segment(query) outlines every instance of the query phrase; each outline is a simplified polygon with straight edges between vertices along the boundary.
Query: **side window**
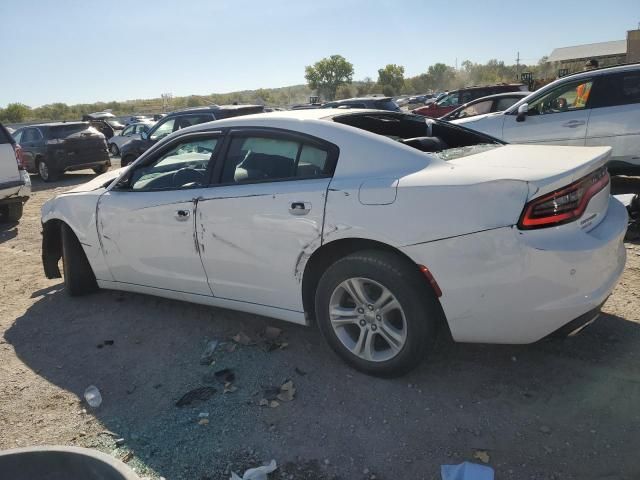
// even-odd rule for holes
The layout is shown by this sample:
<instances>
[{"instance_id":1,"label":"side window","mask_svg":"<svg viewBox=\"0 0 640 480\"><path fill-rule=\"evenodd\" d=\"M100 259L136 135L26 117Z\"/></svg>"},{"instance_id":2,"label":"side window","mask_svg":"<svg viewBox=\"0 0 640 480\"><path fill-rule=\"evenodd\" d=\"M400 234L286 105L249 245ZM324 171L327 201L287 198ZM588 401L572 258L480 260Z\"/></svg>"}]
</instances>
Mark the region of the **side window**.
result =
<instances>
[{"instance_id":1,"label":"side window","mask_svg":"<svg viewBox=\"0 0 640 480\"><path fill-rule=\"evenodd\" d=\"M161 190L168 190L203 187L207 185L207 169L218 141L218 137L212 138L186 139L171 148L152 163L136 169L133 173L129 183L132 190L140 191Z\"/></svg>"},{"instance_id":2,"label":"side window","mask_svg":"<svg viewBox=\"0 0 640 480\"><path fill-rule=\"evenodd\" d=\"M176 121L175 131L195 125L207 122L214 120L211 115L186 115L177 117Z\"/></svg>"},{"instance_id":3,"label":"side window","mask_svg":"<svg viewBox=\"0 0 640 480\"><path fill-rule=\"evenodd\" d=\"M598 78L594 87L592 102L594 107L605 107L623 105L627 104L640 103L640 72L630 72L617 75L609 75Z\"/></svg>"},{"instance_id":4,"label":"side window","mask_svg":"<svg viewBox=\"0 0 640 480\"><path fill-rule=\"evenodd\" d=\"M577 82L563 85L555 89L533 102L529 106L529 115L550 114L577 110L585 108L589 99L593 82L591 79L587 81Z\"/></svg>"},{"instance_id":5,"label":"side window","mask_svg":"<svg viewBox=\"0 0 640 480\"><path fill-rule=\"evenodd\" d=\"M457 118L462 118L489 113L491 109L492 103L491 99L486 101L482 101L475 104L471 105L460 111Z\"/></svg>"},{"instance_id":6,"label":"side window","mask_svg":"<svg viewBox=\"0 0 640 480\"><path fill-rule=\"evenodd\" d=\"M495 104L493 111L500 112L498 111L503 111L507 109L521 99L523 97L507 97L505 98L501 98L496 101Z\"/></svg>"},{"instance_id":7,"label":"side window","mask_svg":"<svg viewBox=\"0 0 640 480\"><path fill-rule=\"evenodd\" d=\"M19 130L15 132L12 135L15 141L15 142L20 143L22 140L24 130Z\"/></svg>"},{"instance_id":8,"label":"side window","mask_svg":"<svg viewBox=\"0 0 640 480\"><path fill-rule=\"evenodd\" d=\"M132 126L128 126L122 131L121 135L123 136L127 136L132 134L133 132L134 127Z\"/></svg>"},{"instance_id":9,"label":"side window","mask_svg":"<svg viewBox=\"0 0 640 480\"><path fill-rule=\"evenodd\" d=\"M176 119L175 117L168 119L164 122L159 124L157 128L153 132L150 136L150 140L158 140L170 134L174 131L174 126Z\"/></svg>"},{"instance_id":10,"label":"side window","mask_svg":"<svg viewBox=\"0 0 640 480\"><path fill-rule=\"evenodd\" d=\"M238 183L299 178L311 178L324 175L328 167L328 152L321 148L292 139L255 136L237 136L231 141L223 169L221 183Z\"/></svg>"},{"instance_id":11,"label":"side window","mask_svg":"<svg viewBox=\"0 0 640 480\"><path fill-rule=\"evenodd\" d=\"M474 97L474 92L470 91L464 91L466 92L461 92L460 97L460 103L463 104L471 101L475 99L476 98L478 98L482 95L475 95Z\"/></svg>"},{"instance_id":12,"label":"side window","mask_svg":"<svg viewBox=\"0 0 640 480\"><path fill-rule=\"evenodd\" d=\"M22 141L26 143L27 142L34 142L37 140L37 136L35 134L36 130L32 128L28 128L24 130L22 137Z\"/></svg>"},{"instance_id":13,"label":"side window","mask_svg":"<svg viewBox=\"0 0 640 480\"><path fill-rule=\"evenodd\" d=\"M446 96L436 104L439 106L444 107L458 105L459 103L459 95L458 93L454 93Z\"/></svg>"}]
</instances>

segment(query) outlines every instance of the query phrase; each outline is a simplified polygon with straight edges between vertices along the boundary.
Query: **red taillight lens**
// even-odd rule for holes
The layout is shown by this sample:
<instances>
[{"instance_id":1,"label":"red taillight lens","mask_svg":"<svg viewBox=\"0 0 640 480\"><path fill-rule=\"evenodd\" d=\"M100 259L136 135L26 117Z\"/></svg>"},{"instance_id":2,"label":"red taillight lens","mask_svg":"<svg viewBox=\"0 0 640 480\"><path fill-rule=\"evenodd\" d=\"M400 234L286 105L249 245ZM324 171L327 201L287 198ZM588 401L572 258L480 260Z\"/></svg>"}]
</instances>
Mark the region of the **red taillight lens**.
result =
<instances>
[{"instance_id":1,"label":"red taillight lens","mask_svg":"<svg viewBox=\"0 0 640 480\"><path fill-rule=\"evenodd\" d=\"M19 171L20 170L24 170L23 152L21 146L18 144L14 144L13 146L16 159Z\"/></svg>"},{"instance_id":2,"label":"red taillight lens","mask_svg":"<svg viewBox=\"0 0 640 480\"><path fill-rule=\"evenodd\" d=\"M525 207L518 224L519 229L530 229L550 227L568 223L577 219L583 214L590 200L599 192L609 184L610 179L606 166L567 186L529 202Z\"/></svg>"}]
</instances>

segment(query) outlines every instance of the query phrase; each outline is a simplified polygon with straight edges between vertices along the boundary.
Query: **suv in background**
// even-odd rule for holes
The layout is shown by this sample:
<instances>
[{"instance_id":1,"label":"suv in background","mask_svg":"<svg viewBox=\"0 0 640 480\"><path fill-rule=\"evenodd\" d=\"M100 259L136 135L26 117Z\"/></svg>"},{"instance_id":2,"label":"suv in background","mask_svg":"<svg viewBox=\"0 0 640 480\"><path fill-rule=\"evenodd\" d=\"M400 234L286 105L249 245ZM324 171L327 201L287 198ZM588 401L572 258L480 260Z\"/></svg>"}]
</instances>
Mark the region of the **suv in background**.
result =
<instances>
[{"instance_id":1,"label":"suv in background","mask_svg":"<svg viewBox=\"0 0 640 480\"><path fill-rule=\"evenodd\" d=\"M213 105L208 107L198 107L176 111L170 113L160 120L147 132L141 132L140 138L132 140L124 145L120 148L121 160L121 166L126 166L133 162L145 151L161 139L180 129L203 123L225 118L264 112L264 106L256 105Z\"/></svg>"},{"instance_id":2,"label":"suv in background","mask_svg":"<svg viewBox=\"0 0 640 480\"><path fill-rule=\"evenodd\" d=\"M63 122L28 126L18 129L13 135L14 140L21 145L24 164L25 169L32 173L38 173L45 182L55 181L65 171L85 169L92 169L98 174L105 173L110 166L110 161L105 137L86 122Z\"/></svg>"},{"instance_id":3,"label":"suv in background","mask_svg":"<svg viewBox=\"0 0 640 480\"><path fill-rule=\"evenodd\" d=\"M612 153L608 166L611 174L640 175L640 63L591 70L565 76L541 88L515 104L504 112L476 116L468 119L453 120L453 122L504 140L511 143L524 143L581 146L612 146Z\"/></svg>"},{"instance_id":4,"label":"suv in background","mask_svg":"<svg viewBox=\"0 0 640 480\"><path fill-rule=\"evenodd\" d=\"M23 205L28 199L31 191L31 185L29 175L24 169L22 163L21 150L7 130L0 123L0 221L13 223L18 221L22 217Z\"/></svg>"},{"instance_id":5,"label":"suv in background","mask_svg":"<svg viewBox=\"0 0 640 480\"><path fill-rule=\"evenodd\" d=\"M393 101L392 97L362 97L358 98L354 98L339 100L325 103L319 108L351 108L372 109L392 111L400 111L400 107Z\"/></svg>"},{"instance_id":6,"label":"suv in background","mask_svg":"<svg viewBox=\"0 0 640 480\"><path fill-rule=\"evenodd\" d=\"M485 86L479 87L477 86L451 91L439 100L435 102L413 110L412 113L418 114L433 118L439 118L448 113L454 110L460 106L478 98L484 97L495 94L518 91L528 91L527 86L522 84L499 84L495 85Z\"/></svg>"}]
</instances>

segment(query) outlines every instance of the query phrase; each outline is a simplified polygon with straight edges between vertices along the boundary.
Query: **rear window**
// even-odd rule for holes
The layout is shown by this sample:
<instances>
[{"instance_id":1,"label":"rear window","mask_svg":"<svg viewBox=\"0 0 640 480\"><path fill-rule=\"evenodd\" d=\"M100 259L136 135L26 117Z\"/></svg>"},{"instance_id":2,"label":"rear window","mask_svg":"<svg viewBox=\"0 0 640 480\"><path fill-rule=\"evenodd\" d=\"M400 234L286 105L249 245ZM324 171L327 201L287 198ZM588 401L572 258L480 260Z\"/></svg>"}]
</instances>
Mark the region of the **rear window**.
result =
<instances>
[{"instance_id":1,"label":"rear window","mask_svg":"<svg viewBox=\"0 0 640 480\"><path fill-rule=\"evenodd\" d=\"M59 126L50 127L49 132L49 138L62 138L67 137L80 132L87 130L89 127L89 125L85 123L76 123L72 124L68 124Z\"/></svg>"},{"instance_id":2,"label":"rear window","mask_svg":"<svg viewBox=\"0 0 640 480\"><path fill-rule=\"evenodd\" d=\"M1 123L0 126L0 144L14 143L13 139L9 133Z\"/></svg>"}]
</instances>

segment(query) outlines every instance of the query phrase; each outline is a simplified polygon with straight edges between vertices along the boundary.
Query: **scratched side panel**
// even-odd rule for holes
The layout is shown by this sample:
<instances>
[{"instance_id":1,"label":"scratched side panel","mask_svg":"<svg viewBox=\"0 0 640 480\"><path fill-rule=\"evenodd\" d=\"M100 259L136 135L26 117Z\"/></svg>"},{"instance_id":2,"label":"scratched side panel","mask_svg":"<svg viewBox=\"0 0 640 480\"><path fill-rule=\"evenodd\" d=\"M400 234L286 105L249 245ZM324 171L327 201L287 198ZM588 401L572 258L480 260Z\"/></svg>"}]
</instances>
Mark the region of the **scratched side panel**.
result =
<instances>
[{"instance_id":1,"label":"scratched side panel","mask_svg":"<svg viewBox=\"0 0 640 480\"><path fill-rule=\"evenodd\" d=\"M120 191L109 191L101 197L98 207L98 229L106 261L115 281L131 284L141 285L202 295L212 295L200 258L200 247L195 238L194 221L195 200L202 194L204 189L189 189L191 190L130 192ZM185 218L179 218L177 210L188 212Z\"/></svg>"}]
</instances>

